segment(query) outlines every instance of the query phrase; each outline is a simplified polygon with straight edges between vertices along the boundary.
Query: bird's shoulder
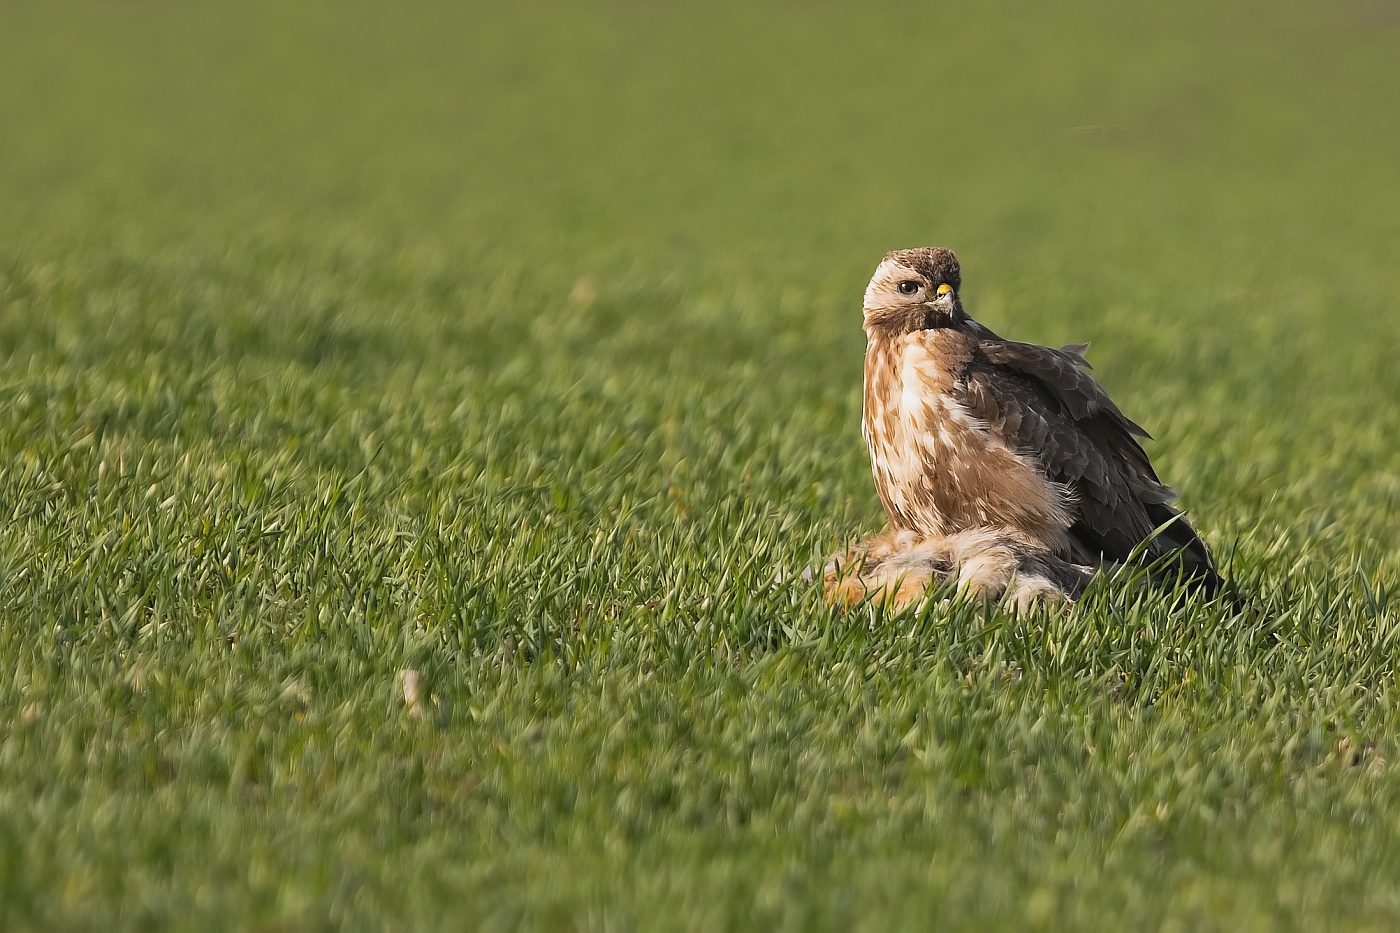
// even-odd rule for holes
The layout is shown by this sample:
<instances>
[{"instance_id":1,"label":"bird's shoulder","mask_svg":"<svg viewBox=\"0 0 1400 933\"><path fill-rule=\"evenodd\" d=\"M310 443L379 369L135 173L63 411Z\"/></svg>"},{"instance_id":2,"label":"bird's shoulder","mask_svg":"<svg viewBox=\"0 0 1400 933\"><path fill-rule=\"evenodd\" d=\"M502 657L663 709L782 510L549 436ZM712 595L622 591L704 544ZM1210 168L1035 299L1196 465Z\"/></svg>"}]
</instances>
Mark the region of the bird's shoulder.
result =
<instances>
[{"instance_id":1,"label":"bird's shoulder","mask_svg":"<svg viewBox=\"0 0 1400 933\"><path fill-rule=\"evenodd\" d=\"M1006 443L1034 457L1050 476L1089 486L1081 494L1113 503L1125 493L1120 484L1131 475L1133 486L1140 482L1158 485L1156 474L1137 438L1149 437L1143 428L1125 416L1088 371L1084 345L1076 343L1059 349L1003 339L983 327L978 335L978 351L963 371L959 386L964 404Z\"/></svg>"},{"instance_id":2,"label":"bird's shoulder","mask_svg":"<svg viewBox=\"0 0 1400 933\"><path fill-rule=\"evenodd\" d=\"M999 387L1024 399L1026 404L1057 408L1075 422L1103 421L1127 435L1145 438L1150 437L1146 430L1123 414L1100 384L1089 372L1091 367L1086 358L1087 344L1073 344L1057 348L1002 338L981 325L976 325L977 351L964 373L966 380L994 389Z\"/></svg>"}]
</instances>

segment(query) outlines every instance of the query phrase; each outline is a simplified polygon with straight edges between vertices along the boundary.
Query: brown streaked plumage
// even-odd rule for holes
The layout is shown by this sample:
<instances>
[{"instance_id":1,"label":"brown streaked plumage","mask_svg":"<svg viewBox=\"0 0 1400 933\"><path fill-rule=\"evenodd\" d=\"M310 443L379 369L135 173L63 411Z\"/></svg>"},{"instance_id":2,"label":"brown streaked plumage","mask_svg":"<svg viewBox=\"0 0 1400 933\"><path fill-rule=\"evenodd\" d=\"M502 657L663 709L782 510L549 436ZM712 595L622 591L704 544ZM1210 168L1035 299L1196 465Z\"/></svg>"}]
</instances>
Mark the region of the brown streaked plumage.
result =
<instances>
[{"instance_id":1,"label":"brown streaked plumage","mask_svg":"<svg viewBox=\"0 0 1400 933\"><path fill-rule=\"evenodd\" d=\"M957 569L972 558L964 546L941 550L958 558L951 563L909 558L911 550L937 551L944 546L927 543L970 533L993 536L982 545L1012 556L999 562L1000 583L982 590L1007 590L1016 572L1035 575L1029 563L1051 561L1058 568L1090 568L1136 556L1172 562L1184 576L1212 592L1220 583L1207 549L1172 503L1175 495L1158 478L1137 439L1147 432L1126 417L1086 371L1085 345L1054 349L1003 339L968 316L961 303L960 266L950 249L924 248L891 252L881 262L864 295L864 326L868 340L865 365L863 432L870 452L875 483L895 536L905 535L901 560L928 569L925 581ZM1079 571L1044 575L1062 589ZM882 549L873 542L860 551L867 567Z\"/></svg>"}]
</instances>

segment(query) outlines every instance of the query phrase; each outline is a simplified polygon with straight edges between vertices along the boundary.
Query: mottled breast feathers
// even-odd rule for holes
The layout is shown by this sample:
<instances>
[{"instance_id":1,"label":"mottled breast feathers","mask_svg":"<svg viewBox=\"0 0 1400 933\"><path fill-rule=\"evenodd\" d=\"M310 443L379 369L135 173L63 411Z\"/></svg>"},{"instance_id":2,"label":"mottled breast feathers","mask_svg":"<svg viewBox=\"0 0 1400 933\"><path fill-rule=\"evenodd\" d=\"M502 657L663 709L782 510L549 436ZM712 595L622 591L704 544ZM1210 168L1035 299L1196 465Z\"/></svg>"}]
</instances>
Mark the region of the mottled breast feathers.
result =
<instances>
[{"instance_id":1,"label":"mottled breast feathers","mask_svg":"<svg viewBox=\"0 0 1400 933\"><path fill-rule=\"evenodd\" d=\"M1148 434L1120 411L1089 373L1082 344L1056 349L1005 340L968 318L960 326L935 328L898 335L873 335L867 355L867 434L878 488L894 526L941 534L957 533L980 523L1000 525L1071 560L1094 564L1143 556L1151 559L1177 552L1186 575L1217 581L1208 552L1179 512L1172 508L1173 492L1160 482L1137 438Z\"/></svg>"}]
</instances>

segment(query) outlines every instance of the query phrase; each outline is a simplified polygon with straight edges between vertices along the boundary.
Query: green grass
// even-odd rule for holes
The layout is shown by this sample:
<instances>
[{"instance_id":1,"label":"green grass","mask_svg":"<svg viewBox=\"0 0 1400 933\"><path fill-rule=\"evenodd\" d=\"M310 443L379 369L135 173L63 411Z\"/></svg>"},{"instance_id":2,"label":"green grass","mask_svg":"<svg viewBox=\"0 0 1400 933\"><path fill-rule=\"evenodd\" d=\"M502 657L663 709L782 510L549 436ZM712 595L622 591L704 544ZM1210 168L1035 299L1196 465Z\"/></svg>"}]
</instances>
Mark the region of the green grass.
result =
<instances>
[{"instance_id":1,"label":"green grass","mask_svg":"<svg viewBox=\"0 0 1400 933\"><path fill-rule=\"evenodd\" d=\"M854 4L197 4L8 0L0 10L0 927L603 929L1393 928L1400 923L1400 316L1400 32L1393 4L978 5ZM1159 436L1149 451L1256 610L1244 616L1103 589L1074 612L1017 619L966 604L897 617L831 614L809 588L769 585L882 521L859 435L860 292L886 249L930 243L960 251L970 311L1007 336L1049 343L1091 339L1096 372L1125 410ZM412 716L397 679L419 670L426 697Z\"/></svg>"}]
</instances>

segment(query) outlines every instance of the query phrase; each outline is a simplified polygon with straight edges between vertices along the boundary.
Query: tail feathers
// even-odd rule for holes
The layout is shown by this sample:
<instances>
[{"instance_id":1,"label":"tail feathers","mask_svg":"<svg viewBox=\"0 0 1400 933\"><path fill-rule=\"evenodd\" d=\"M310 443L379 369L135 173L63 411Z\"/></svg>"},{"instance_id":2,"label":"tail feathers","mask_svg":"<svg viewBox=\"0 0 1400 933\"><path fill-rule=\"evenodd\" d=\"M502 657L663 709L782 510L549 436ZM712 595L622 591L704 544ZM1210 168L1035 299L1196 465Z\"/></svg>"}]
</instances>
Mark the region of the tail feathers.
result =
<instances>
[{"instance_id":1,"label":"tail feathers","mask_svg":"<svg viewBox=\"0 0 1400 933\"><path fill-rule=\"evenodd\" d=\"M1168 505L1148 505L1148 514L1158 529L1148 548L1147 557L1163 562L1162 570L1179 574L1187 585L1207 596L1214 596L1223 589L1224 583L1205 544L1182 513Z\"/></svg>"},{"instance_id":2,"label":"tail feathers","mask_svg":"<svg viewBox=\"0 0 1400 933\"><path fill-rule=\"evenodd\" d=\"M1082 520L1069 529L1072 546L1071 558L1076 562L1101 567L1128 563L1152 565L1151 578L1160 586L1171 586L1179 579L1190 588L1211 598L1226 588L1208 549L1182 513L1166 503L1143 503L1154 529L1148 537L1130 549L1121 541L1115 546Z\"/></svg>"}]
</instances>

